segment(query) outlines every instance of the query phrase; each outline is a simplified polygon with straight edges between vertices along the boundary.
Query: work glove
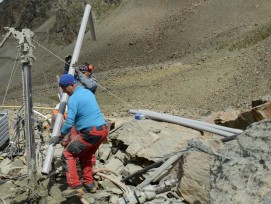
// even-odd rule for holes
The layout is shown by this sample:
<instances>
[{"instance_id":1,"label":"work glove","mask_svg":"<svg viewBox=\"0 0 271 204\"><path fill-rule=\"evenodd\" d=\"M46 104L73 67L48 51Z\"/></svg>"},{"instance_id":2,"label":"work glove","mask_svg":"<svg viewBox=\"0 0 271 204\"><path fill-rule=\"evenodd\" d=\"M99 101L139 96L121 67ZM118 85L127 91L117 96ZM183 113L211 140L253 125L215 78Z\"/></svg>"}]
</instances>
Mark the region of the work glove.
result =
<instances>
[{"instance_id":1,"label":"work glove","mask_svg":"<svg viewBox=\"0 0 271 204\"><path fill-rule=\"evenodd\" d=\"M60 143L63 147L67 147L68 145L71 141L69 140L62 140Z\"/></svg>"},{"instance_id":2,"label":"work glove","mask_svg":"<svg viewBox=\"0 0 271 204\"><path fill-rule=\"evenodd\" d=\"M63 147L67 147L68 145L71 141L71 133L68 133L60 142L60 143Z\"/></svg>"},{"instance_id":3,"label":"work glove","mask_svg":"<svg viewBox=\"0 0 271 204\"><path fill-rule=\"evenodd\" d=\"M68 64L72 63L71 62L72 56L71 55L67 55L66 57L65 55L65 62Z\"/></svg>"},{"instance_id":4,"label":"work glove","mask_svg":"<svg viewBox=\"0 0 271 204\"><path fill-rule=\"evenodd\" d=\"M78 75L79 71L78 65L77 67L76 64L73 64L72 67L75 71L75 75Z\"/></svg>"},{"instance_id":5,"label":"work glove","mask_svg":"<svg viewBox=\"0 0 271 204\"><path fill-rule=\"evenodd\" d=\"M53 136L55 137L51 137L49 142L49 146L51 143L54 147L55 145L60 143L62 139L62 137L58 136Z\"/></svg>"}]
</instances>

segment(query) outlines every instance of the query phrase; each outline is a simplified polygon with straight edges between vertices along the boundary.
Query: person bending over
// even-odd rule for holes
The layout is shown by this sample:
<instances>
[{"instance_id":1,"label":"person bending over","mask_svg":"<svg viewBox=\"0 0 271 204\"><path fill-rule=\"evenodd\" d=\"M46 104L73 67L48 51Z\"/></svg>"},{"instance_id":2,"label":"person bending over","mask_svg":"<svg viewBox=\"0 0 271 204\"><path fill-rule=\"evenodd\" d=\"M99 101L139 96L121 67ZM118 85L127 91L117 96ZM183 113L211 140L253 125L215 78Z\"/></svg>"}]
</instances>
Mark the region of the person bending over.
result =
<instances>
[{"instance_id":1,"label":"person bending over","mask_svg":"<svg viewBox=\"0 0 271 204\"><path fill-rule=\"evenodd\" d=\"M81 86L77 86L75 78L70 74L65 74L60 77L59 86L62 88L63 92L69 94L67 117L61 131L61 136L56 136L51 138L49 143L55 145L61 142L65 135L69 133L74 124L78 134L68 145L63 151L61 158L66 173L66 177L69 188L61 193L65 197L70 197L70 196L84 193L84 188L90 192L97 192L92 174L92 156L97 150L101 143L105 140L108 133L105 120L102 114L94 94L90 91ZM76 162L79 158L82 172L82 184L79 178L76 166Z\"/></svg>"}]
</instances>

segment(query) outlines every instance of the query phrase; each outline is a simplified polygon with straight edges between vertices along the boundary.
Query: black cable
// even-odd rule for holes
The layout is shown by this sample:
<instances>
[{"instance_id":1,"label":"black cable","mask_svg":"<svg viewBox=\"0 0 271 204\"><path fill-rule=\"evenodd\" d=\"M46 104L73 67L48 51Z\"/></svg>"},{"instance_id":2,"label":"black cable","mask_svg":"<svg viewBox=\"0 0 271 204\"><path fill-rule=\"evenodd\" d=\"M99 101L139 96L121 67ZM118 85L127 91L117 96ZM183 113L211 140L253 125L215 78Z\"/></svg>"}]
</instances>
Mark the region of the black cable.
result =
<instances>
[{"instance_id":1,"label":"black cable","mask_svg":"<svg viewBox=\"0 0 271 204\"><path fill-rule=\"evenodd\" d=\"M121 182L125 182L134 177L138 175L142 174L146 172L150 169L155 168L161 166L164 162L164 160L161 160L148 166L140 170L139 170L132 174L128 176L121 180Z\"/></svg>"},{"instance_id":2,"label":"black cable","mask_svg":"<svg viewBox=\"0 0 271 204\"><path fill-rule=\"evenodd\" d=\"M222 142L226 142L236 139L236 137L240 134L237 135L229 136L221 139Z\"/></svg>"},{"instance_id":3,"label":"black cable","mask_svg":"<svg viewBox=\"0 0 271 204\"><path fill-rule=\"evenodd\" d=\"M134 190L134 194L133 192L135 199L136 197L137 203L138 204L140 204L140 202L137 195L135 191Z\"/></svg>"}]
</instances>

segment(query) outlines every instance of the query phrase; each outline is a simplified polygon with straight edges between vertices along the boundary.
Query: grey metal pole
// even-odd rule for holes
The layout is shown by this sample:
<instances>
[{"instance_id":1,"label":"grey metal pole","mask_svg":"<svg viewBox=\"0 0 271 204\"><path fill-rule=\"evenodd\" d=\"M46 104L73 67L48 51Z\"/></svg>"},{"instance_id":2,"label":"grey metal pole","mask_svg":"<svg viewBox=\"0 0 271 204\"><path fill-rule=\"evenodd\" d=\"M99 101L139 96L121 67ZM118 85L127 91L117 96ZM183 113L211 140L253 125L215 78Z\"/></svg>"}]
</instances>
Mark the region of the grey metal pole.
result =
<instances>
[{"instance_id":1,"label":"grey metal pole","mask_svg":"<svg viewBox=\"0 0 271 204\"><path fill-rule=\"evenodd\" d=\"M59 98L60 100L63 94L63 89L62 91L61 87L59 87ZM60 79L59 75L56 76L57 80L57 87L59 85L59 81Z\"/></svg>"},{"instance_id":2,"label":"grey metal pole","mask_svg":"<svg viewBox=\"0 0 271 204\"><path fill-rule=\"evenodd\" d=\"M28 169L29 173L29 177L31 180L31 184L36 184L36 172L35 174L36 168L35 147L34 128L33 129L34 122L33 113L32 108L33 110L32 95L31 74L30 67L28 63L22 64L22 68L24 73L24 86L25 94L24 92L25 104L25 113L26 125L27 145Z\"/></svg>"},{"instance_id":3,"label":"grey metal pole","mask_svg":"<svg viewBox=\"0 0 271 204\"><path fill-rule=\"evenodd\" d=\"M74 50L71 61L68 73L72 75L74 75L75 70L71 66L76 63L79 57L80 52L82 43L83 42L84 34L86 29L87 23L91 9L91 7L88 3L85 8L85 9L79 32ZM60 135L63 122L63 116L68 99L68 96L65 92L62 96L59 108L59 112L56 118L52 133L51 135L52 137ZM42 174L48 175L47 174L49 173L51 166L51 164L53 157L55 149L55 146L51 145L49 145L42 169Z\"/></svg>"},{"instance_id":4,"label":"grey metal pole","mask_svg":"<svg viewBox=\"0 0 271 204\"><path fill-rule=\"evenodd\" d=\"M150 183L156 178L159 176L175 162L186 152L182 152L182 153L177 154L171 157L163 164L152 173L150 177L146 179L141 183L136 187L138 188L142 188Z\"/></svg>"},{"instance_id":5,"label":"grey metal pole","mask_svg":"<svg viewBox=\"0 0 271 204\"><path fill-rule=\"evenodd\" d=\"M166 115L161 114L154 112L153 113L136 110L130 110L131 113L137 113L139 112L153 119L161 120L173 123L182 125L193 128L199 130L210 132L226 137L235 135L236 134L232 133L214 128L212 127L196 123L195 123L177 118L169 117Z\"/></svg>"},{"instance_id":6,"label":"grey metal pole","mask_svg":"<svg viewBox=\"0 0 271 204\"><path fill-rule=\"evenodd\" d=\"M162 116L172 117L173 118L183 120L188 122L195 123L211 127L221 130L229 132L236 134L239 134L243 132L243 130L232 128L222 126L214 124L209 123L196 120L189 119L177 116L174 116L166 114L159 113L147 110L145 110L139 109L139 111L143 113L143 112L146 113L153 113L160 114Z\"/></svg>"},{"instance_id":7,"label":"grey metal pole","mask_svg":"<svg viewBox=\"0 0 271 204\"><path fill-rule=\"evenodd\" d=\"M34 33L28 29L22 29L22 32L17 31L13 28L6 27L5 29L9 31L9 33L6 38L12 34L15 38L19 39L19 44L21 51L22 76L22 81L24 90L23 94L25 110L26 137L27 160L27 164L30 183L29 196L31 198L36 198L37 195L39 195L41 201L46 201L47 191L41 195L37 188L38 187L37 183L36 166L36 147L34 133L34 122L33 113L32 90L32 85L31 68L32 64L35 59L33 52L33 48L35 48L31 41L33 37ZM4 41L0 44L3 45Z\"/></svg>"}]
</instances>

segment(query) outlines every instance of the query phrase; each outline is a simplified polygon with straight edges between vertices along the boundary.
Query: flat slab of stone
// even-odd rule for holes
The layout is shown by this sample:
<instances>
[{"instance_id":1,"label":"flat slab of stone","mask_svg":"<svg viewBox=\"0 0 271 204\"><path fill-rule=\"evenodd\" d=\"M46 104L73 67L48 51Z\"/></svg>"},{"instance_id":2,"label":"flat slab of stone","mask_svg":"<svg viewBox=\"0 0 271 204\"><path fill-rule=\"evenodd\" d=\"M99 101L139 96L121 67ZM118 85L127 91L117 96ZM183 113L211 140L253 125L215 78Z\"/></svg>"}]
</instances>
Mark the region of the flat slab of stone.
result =
<instances>
[{"instance_id":1,"label":"flat slab of stone","mask_svg":"<svg viewBox=\"0 0 271 204\"><path fill-rule=\"evenodd\" d=\"M156 161L160 160L163 156L171 153L180 151L182 149L187 147L187 142L191 139L195 137L202 137L199 131L198 131L178 125L150 120L134 120L124 125L121 131L118 131L117 140L121 140L125 145L129 146L125 151L133 157L141 157L145 158L149 160Z\"/></svg>"}]
</instances>

